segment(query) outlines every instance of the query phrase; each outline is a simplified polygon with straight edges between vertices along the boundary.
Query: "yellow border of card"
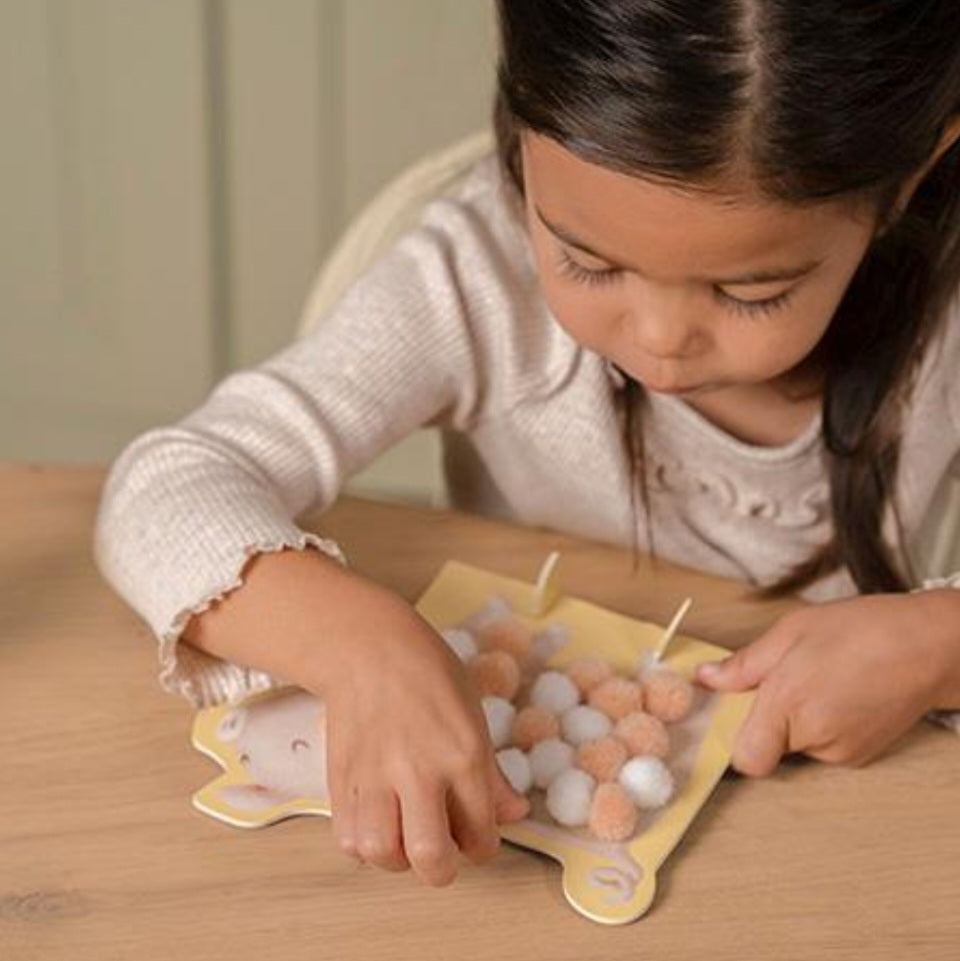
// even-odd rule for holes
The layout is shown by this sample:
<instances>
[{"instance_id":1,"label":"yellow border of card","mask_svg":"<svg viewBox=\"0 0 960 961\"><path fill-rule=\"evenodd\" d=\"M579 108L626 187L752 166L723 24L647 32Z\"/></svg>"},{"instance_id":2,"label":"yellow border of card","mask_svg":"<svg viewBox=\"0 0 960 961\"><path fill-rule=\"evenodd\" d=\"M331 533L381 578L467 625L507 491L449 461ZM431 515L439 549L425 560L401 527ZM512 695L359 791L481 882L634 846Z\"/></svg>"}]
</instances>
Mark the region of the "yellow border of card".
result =
<instances>
[{"instance_id":1,"label":"yellow border of card","mask_svg":"<svg viewBox=\"0 0 960 961\"><path fill-rule=\"evenodd\" d=\"M504 840L551 856L563 865L563 891L569 903L584 916L602 924L623 924L637 919L647 911L655 896L657 871L677 844L727 768L735 736L750 707L752 694L718 694L691 770L676 795L646 829L625 844L584 843L580 834L553 826L547 830L532 818L500 827ZM548 667L559 667L580 656L604 657L619 672L632 673L641 657L654 653L664 628L619 614L581 600L561 595L556 586L554 557L547 572L536 586L457 562L448 562L417 603L417 610L438 629L461 624L495 596L506 600L520 619L535 632L560 623L569 631L569 642L547 661ZM197 712L192 732L192 745L222 766L225 772L194 795L193 805L205 813L238 827L260 827L291 816L307 814L330 815L329 803L319 798L302 798L252 813L232 809L218 794L223 786L250 783L233 747L218 737L219 724L236 705L222 705ZM691 678L697 665L726 658L728 651L679 633L671 642L663 663L679 675ZM285 693L272 691L247 698L246 704Z\"/></svg>"}]
</instances>

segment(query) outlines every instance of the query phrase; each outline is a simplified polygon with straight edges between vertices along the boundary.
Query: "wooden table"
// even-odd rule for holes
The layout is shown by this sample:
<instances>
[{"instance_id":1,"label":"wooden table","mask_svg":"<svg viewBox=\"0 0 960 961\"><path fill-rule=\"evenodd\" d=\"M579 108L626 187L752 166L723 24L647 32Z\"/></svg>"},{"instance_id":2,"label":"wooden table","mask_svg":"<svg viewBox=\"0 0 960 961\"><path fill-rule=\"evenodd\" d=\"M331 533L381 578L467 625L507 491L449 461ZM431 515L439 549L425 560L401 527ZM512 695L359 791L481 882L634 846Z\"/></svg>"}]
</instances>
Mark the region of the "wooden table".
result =
<instances>
[{"instance_id":1,"label":"wooden table","mask_svg":"<svg viewBox=\"0 0 960 961\"><path fill-rule=\"evenodd\" d=\"M4 767L0 825L0 957L5 961L137 961L273 959L420 961L466 959L698 959L954 959L960 955L960 745L950 732L920 728L893 754L861 771L792 763L765 781L726 777L660 875L659 893L649 916L633 925L608 929L585 921L565 904L554 862L509 846L486 868L466 867L452 888L423 888L410 876L357 867L340 855L326 820L300 817L258 832L235 830L193 811L188 798L218 770L188 744L192 712L186 703L162 693L155 682L155 649L147 631L99 579L90 557L91 526L103 473L97 470L0 467L0 742ZM414 599L451 556L529 580L549 549L561 548L568 592L661 623L686 592L698 598L685 629L710 641L733 644L750 638L785 607L744 601L740 587L664 565L633 570L628 553L546 532L520 529L454 514L344 499L319 525L345 544L355 566Z\"/></svg>"}]
</instances>

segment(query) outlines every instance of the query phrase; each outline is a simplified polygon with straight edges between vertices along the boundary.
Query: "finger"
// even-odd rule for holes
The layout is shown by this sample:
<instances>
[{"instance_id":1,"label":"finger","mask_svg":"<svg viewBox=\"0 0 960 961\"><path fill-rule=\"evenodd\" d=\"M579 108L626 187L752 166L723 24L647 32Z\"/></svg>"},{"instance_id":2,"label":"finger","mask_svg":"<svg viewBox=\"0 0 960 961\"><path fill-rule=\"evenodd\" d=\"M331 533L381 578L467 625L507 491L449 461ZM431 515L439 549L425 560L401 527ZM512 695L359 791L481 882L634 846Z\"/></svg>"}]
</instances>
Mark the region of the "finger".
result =
<instances>
[{"instance_id":1,"label":"finger","mask_svg":"<svg viewBox=\"0 0 960 961\"><path fill-rule=\"evenodd\" d=\"M738 734L731 759L732 766L746 776L761 777L771 774L777 767L782 757L789 750L789 719L777 704L776 700L761 687L746 721Z\"/></svg>"},{"instance_id":2,"label":"finger","mask_svg":"<svg viewBox=\"0 0 960 961\"><path fill-rule=\"evenodd\" d=\"M496 823L492 789L487 777L481 773L475 777L463 778L455 784L449 795L448 814L452 835L462 854L476 863L482 863L493 857L499 849L500 841Z\"/></svg>"},{"instance_id":3,"label":"finger","mask_svg":"<svg viewBox=\"0 0 960 961\"><path fill-rule=\"evenodd\" d=\"M417 782L406 787L400 794L400 803L403 843L406 857L417 876L426 883L435 886L443 886L452 882L456 875L457 848L452 838L447 809L447 791L442 785Z\"/></svg>"},{"instance_id":4,"label":"finger","mask_svg":"<svg viewBox=\"0 0 960 961\"><path fill-rule=\"evenodd\" d=\"M364 862L392 871L406 871L410 866L404 852L401 835L399 803L392 789L378 787L361 789L356 817L356 845L359 856Z\"/></svg>"},{"instance_id":5,"label":"finger","mask_svg":"<svg viewBox=\"0 0 960 961\"><path fill-rule=\"evenodd\" d=\"M356 860L360 860L357 844L356 825L356 814L357 790L354 781L345 765L340 762L334 745L336 742L328 739L327 778L330 799L333 833L338 845L345 855Z\"/></svg>"},{"instance_id":6,"label":"finger","mask_svg":"<svg viewBox=\"0 0 960 961\"><path fill-rule=\"evenodd\" d=\"M706 686L719 691L744 691L758 686L777 665L799 639L797 631L781 621L759 638L721 662L701 665L697 671L697 680Z\"/></svg>"},{"instance_id":7,"label":"finger","mask_svg":"<svg viewBox=\"0 0 960 961\"><path fill-rule=\"evenodd\" d=\"M501 824L521 820L530 813L530 803L528 799L515 791L507 780L498 766L495 759L492 758L490 768L490 782L494 807L494 812L496 823Z\"/></svg>"}]
</instances>

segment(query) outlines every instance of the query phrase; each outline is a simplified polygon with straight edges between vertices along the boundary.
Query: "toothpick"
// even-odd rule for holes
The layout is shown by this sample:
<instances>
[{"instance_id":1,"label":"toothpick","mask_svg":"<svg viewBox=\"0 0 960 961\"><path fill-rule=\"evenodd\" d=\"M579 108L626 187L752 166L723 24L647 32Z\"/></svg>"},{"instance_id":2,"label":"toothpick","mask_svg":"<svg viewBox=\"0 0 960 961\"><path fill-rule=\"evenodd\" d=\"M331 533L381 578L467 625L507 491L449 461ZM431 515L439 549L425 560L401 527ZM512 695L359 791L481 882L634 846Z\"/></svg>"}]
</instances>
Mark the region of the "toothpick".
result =
<instances>
[{"instance_id":1,"label":"toothpick","mask_svg":"<svg viewBox=\"0 0 960 961\"><path fill-rule=\"evenodd\" d=\"M540 617L546 614L558 597L560 592L559 579L556 572L557 566L560 556L559 552L555 551L550 553L542 565L531 597L530 612L534 617Z\"/></svg>"},{"instance_id":2,"label":"toothpick","mask_svg":"<svg viewBox=\"0 0 960 961\"><path fill-rule=\"evenodd\" d=\"M692 604L692 598L689 597L685 599L676 612L672 620L662 636L654 652L652 660L655 663L659 662L665 653L667 647L672 640L682 620Z\"/></svg>"}]
</instances>

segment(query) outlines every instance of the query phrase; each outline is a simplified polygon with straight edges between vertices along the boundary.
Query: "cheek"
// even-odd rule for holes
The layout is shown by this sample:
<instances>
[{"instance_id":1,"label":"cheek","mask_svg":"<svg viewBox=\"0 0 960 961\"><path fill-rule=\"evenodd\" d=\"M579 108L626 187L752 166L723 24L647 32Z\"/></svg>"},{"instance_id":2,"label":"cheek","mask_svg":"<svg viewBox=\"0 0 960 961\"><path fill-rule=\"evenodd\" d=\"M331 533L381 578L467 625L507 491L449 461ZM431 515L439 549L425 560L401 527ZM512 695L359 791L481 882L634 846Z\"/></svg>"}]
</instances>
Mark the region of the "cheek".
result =
<instances>
[{"instance_id":1,"label":"cheek","mask_svg":"<svg viewBox=\"0 0 960 961\"><path fill-rule=\"evenodd\" d=\"M751 379L777 376L800 364L816 347L829 327L856 265L844 265L817 283L803 288L787 308L768 317L729 319L716 329L724 334L715 338L715 343L722 352L726 369L746 374Z\"/></svg>"},{"instance_id":2,"label":"cheek","mask_svg":"<svg viewBox=\"0 0 960 961\"><path fill-rule=\"evenodd\" d=\"M716 366L734 380L746 382L760 382L778 377L789 372L807 358L816 346L829 324L831 311L814 312L799 305L795 311L768 318L753 320L737 319L723 324L723 334L714 338Z\"/></svg>"},{"instance_id":3,"label":"cheek","mask_svg":"<svg viewBox=\"0 0 960 961\"><path fill-rule=\"evenodd\" d=\"M605 345L609 345L611 338L615 338L626 309L615 287L591 287L573 282L552 273L549 265L540 264L539 277L540 290L551 313L562 328L579 344L591 350L602 353Z\"/></svg>"}]
</instances>

